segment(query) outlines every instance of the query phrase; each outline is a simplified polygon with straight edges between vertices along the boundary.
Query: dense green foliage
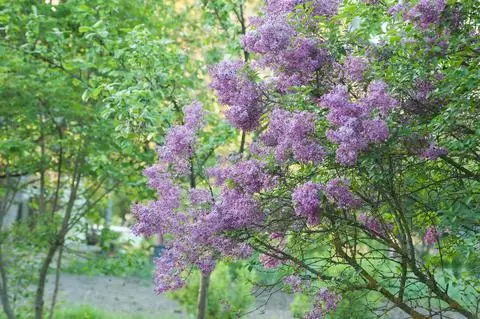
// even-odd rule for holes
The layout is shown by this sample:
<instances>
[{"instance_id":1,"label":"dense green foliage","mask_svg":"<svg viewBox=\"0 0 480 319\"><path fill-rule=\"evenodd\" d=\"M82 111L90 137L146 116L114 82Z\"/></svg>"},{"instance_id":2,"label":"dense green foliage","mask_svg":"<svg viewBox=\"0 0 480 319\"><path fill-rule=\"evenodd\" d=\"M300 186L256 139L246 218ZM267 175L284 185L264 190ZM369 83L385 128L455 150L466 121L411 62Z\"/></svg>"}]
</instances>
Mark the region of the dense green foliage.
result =
<instances>
[{"instance_id":1,"label":"dense green foliage","mask_svg":"<svg viewBox=\"0 0 480 319\"><path fill-rule=\"evenodd\" d=\"M207 318L226 318L224 319L236 318L240 315L248 312L255 298L251 295L253 286L250 281L250 276L246 268L241 266L232 267L227 264L221 263L216 268L211 276L211 283L209 288L207 314ZM184 288L178 291L171 293L172 297L186 307L187 311L192 314L196 313L196 305L198 298L200 273L196 271L190 275L189 284Z\"/></svg>"}]
</instances>

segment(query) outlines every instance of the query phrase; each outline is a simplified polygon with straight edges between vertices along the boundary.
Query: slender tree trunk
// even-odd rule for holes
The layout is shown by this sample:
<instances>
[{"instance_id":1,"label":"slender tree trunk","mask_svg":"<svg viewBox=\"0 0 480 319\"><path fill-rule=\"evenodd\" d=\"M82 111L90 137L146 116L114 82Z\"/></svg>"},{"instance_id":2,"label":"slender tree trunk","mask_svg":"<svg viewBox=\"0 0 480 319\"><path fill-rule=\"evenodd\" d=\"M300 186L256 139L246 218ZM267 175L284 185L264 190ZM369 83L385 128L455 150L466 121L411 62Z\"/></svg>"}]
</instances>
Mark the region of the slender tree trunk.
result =
<instances>
[{"instance_id":1,"label":"slender tree trunk","mask_svg":"<svg viewBox=\"0 0 480 319\"><path fill-rule=\"evenodd\" d=\"M0 297L3 308L3 310L6 315L8 319L15 319L16 317L10 303L8 295L8 280L5 268L4 267L3 255L0 246L0 273L1 277L0 286Z\"/></svg>"},{"instance_id":2,"label":"slender tree trunk","mask_svg":"<svg viewBox=\"0 0 480 319\"><path fill-rule=\"evenodd\" d=\"M49 319L52 319L54 314L59 285L60 275L61 269L61 265L63 254L63 250L64 246L63 245L59 247L59 248L55 277L54 289L52 297L51 305L49 313Z\"/></svg>"},{"instance_id":3,"label":"slender tree trunk","mask_svg":"<svg viewBox=\"0 0 480 319\"><path fill-rule=\"evenodd\" d=\"M15 319L16 317L13 309L10 303L8 292L8 279L7 275L6 266L3 258L2 243L0 241L0 297L2 308L8 319ZM7 187L7 191L5 195L5 200L1 202L0 211L0 235L3 228L3 223L4 219L12 204L14 200L16 192L14 192L10 200L8 198L10 191L8 188L9 179L9 175L7 173L5 184Z\"/></svg>"},{"instance_id":4,"label":"slender tree trunk","mask_svg":"<svg viewBox=\"0 0 480 319\"><path fill-rule=\"evenodd\" d=\"M55 243L48 249L47 255L42 264L41 268L39 272L39 280L37 285L35 301L35 319L43 319L44 300L44 296L46 280L48 269L59 246L59 245Z\"/></svg>"},{"instance_id":5,"label":"slender tree trunk","mask_svg":"<svg viewBox=\"0 0 480 319\"><path fill-rule=\"evenodd\" d=\"M200 284L198 301L197 306L197 319L206 319L207 311L207 302L208 290L210 279L210 274L203 274L202 272L201 277Z\"/></svg>"}]
</instances>

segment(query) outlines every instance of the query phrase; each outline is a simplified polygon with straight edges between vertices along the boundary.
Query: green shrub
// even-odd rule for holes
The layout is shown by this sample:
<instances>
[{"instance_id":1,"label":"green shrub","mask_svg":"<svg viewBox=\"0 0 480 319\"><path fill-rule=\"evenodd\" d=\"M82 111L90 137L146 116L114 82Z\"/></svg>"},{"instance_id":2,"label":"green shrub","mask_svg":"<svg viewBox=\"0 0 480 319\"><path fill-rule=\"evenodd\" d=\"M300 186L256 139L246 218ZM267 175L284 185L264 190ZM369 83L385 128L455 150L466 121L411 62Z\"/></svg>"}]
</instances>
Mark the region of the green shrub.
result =
<instances>
[{"instance_id":1,"label":"green shrub","mask_svg":"<svg viewBox=\"0 0 480 319\"><path fill-rule=\"evenodd\" d=\"M244 313L254 301L254 297L251 295L252 285L248 279L249 273L247 269L241 265L219 263L210 278L210 284L208 292L208 305L207 309L208 313L207 318L213 318L224 319L237 318L239 314ZM191 277L186 287L178 291L171 293L171 296L185 307L190 314L196 314L196 309L198 296L200 277L200 273L196 271L191 274Z\"/></svg>"},{"instance_id":2,"label":"green shrub","mask_svg":"<svg viewBox=\"0 0 480 319\"><path fill-rule=\"evenodd\" d=\"M74 308L64 309L57 311L54 317L56 319L149 319L151 318L138 315L131 315L133 314L126 315L122 315L104 312L86 305L77 307Z\"/></svg>"},{"instance_id":3,"label":"green shrub","mask_svg":"<svg viewBox=\"0 0 480 319\"><path fill-rule=\"evenodd\" d=\"M90 255L86 258L81 258L77 257L72 260L67 258L62 269L63 272L75 274L98 275L106 275L124 277L137 277L150 280L152 277L154 266L149 252L144 250L131 248L131 249L113 254L102 253L98 254L95 253Z\"/></svg>"}]
</instances>

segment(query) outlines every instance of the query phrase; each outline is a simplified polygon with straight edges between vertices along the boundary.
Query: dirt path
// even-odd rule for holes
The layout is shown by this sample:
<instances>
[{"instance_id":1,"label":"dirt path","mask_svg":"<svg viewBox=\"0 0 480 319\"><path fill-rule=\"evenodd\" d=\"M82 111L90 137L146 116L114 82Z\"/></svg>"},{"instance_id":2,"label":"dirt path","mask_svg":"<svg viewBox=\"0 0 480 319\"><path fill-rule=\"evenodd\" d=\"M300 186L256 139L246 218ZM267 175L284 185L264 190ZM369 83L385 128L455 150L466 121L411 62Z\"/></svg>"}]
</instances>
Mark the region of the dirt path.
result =
<instances>
[{"instance_id":1,"label":"dirt path","mask_svg":"<svg viewBox=\"0 0 480 319\"><path fill-rule=\"evenodd\" d=\"M84 275L80 275L62 274L59 287L59 306L66 308L76 306L85 305L114 314L130 315L141 315L147 318L187 318L186 313L178 303L164 296L156 296L153 292L151 284L143 280L130 278L124 278L104 276L98 276L92 277ZM49 284L48 291L52 291L53 280L49 280Z\"/></svg>"},{"instance_id":2,"label":"dirt path","mask_svg":"<svg viewBox=\"0 0 480 319\"><path fill-rule=\"evenodd\" d=\"M59 306L65 308L84 305L88 305L96 309L115 314L144 316L148 318L154 318L158 319L165 318L171 319L190 318L179 303L164 296L156 296L153 292L152 283L141 279L104 276L95 276L62 274L59 289ZM289 319L293 318L290 312L289 307L291 300L291 296L277 293L270 297L266 306L262 307L268 296L257 298L257 305L251 309L259 308L245 317L247 318L272 319ZM53 277L49 277L48 291L53 291ZM49 294L46 300L50 300Z\"/></svg>"}]
</instances>

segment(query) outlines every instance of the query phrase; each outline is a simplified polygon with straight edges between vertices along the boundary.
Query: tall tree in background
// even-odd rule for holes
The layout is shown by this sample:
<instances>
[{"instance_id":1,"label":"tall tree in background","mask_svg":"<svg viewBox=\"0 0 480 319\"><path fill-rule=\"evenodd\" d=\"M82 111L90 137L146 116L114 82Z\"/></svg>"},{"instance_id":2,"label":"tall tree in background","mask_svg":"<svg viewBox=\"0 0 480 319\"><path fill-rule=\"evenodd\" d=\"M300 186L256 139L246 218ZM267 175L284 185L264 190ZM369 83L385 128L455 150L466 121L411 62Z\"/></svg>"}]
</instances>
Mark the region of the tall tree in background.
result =
<instances>
[{"instance_id":1,"label":"tall tree in background","mask_svg":"<svg viewBox=\"0 0 480 319\"><path fill-rule=\"evenodd\" d=\"M57 285L63 247L69 232L110 193L122 188L131 188L138 184L138 171L153 159L152 144L160 141L165 127L175 120L177 110L190 96L199 82L196 77L202 72L184 49L186 40L179 35L188 27L180 23L188 12L177 11L171 1L88 1L75 0L50 3L26 1L0 1L1 43L0 84L0 159L1 197L0 226L16 195L24 191L32 194L31 209L33 216L10 227L2 227L0 239L0 294L4 311L9 319L15 318L17 294L22 293L22 287L12 287L11 283L26 274L19 273L15 264L24 260L34 267L36 275L32 277L37 287L34 298L35 319L45 315L45 285L48 271L57 254ZM189 50L197 50L196 42L189 42ZM26 255L41 259L39 265ZM55 305L54 300L51 305L50 319Z\"/></svg>"}]
</instances>

